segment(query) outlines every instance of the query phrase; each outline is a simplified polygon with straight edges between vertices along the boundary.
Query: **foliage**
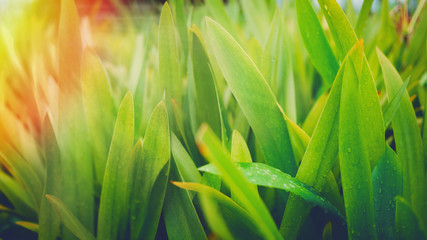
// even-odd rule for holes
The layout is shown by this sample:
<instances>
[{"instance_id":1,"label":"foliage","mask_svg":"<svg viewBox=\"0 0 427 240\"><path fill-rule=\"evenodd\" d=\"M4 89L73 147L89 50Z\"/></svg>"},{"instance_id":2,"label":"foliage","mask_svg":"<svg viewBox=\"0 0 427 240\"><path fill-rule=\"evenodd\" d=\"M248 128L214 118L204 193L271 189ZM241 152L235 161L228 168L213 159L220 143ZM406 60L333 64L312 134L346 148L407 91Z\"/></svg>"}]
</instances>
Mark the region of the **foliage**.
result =
<instances>
[{"instance_id":1,"label":"foliage","mask_svg":"<svg viewBox=\"0 0 427 240\"><path fill-rule=\"evenodd\" d=\"M100 1L83 10L72 0L36 0L9 12L0 9L0 115L0 238L5 239L208 239L427 239L427 118L425 112L427 101L427 4L421 0L410 6L406 3L393 6L384 0L376 11L372 6L374 1L366 0L358 13L349 0L343 8L334 0L318 0L319 7L308 0L285 1L213 0L200 1L170 0L164 4L112 1L113 9L103 9Z\"/></svg>"}]
</instances>

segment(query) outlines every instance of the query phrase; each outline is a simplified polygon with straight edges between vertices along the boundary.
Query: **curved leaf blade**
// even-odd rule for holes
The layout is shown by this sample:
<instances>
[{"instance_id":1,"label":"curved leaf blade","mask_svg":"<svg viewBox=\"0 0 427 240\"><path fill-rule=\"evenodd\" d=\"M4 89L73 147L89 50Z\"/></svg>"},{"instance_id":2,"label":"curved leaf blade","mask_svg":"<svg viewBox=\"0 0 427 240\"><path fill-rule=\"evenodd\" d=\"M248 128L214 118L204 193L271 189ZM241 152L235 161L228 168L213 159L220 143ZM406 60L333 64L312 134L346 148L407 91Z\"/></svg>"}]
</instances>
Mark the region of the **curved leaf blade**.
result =
<instances>
[{"instance_id":1,"label":"curved leaf blade","mask_svg":"<svg viewBox=\"0 0 427 240\"><path fill-rule=\"evenodd\" d=\"M264 237L268 239L280 239L282 238L266 206L257 193L250 187L246 178L231 162L228 154L225 154L221 143L210 128L206 125L202 125L197 134L196 139L199 149L202 154L208 161L213 163L220 173L227 185L236 191L236 196L243 206L255 220Z\"/></svg>"},{"instance_id":2,"label":"curved leaf blade","mask_svg":"<svg viewBox=\"0 0 427 240\"><path fill-rule=\"evenodd\" d=\"M427 208L425 200L426 196L426 188L419 182L425 182L425 162L423 156L423 145L414 110L410 101L408 93L405 91L397 111L392 121L394 136L396 144L396 151L402 163L403 179L403 197L410 202L411 206L416 214L421 214L423 218L421 220L423 224L427 224L427 215L422 213L426 212ZM402 83L402 79L392 64L378 48L377 53L383 73L386 89L389 97L396 95L401 87Z\"/></svg>"},{"instance_id":3,"label":"curved leaf blade","mask_svg":"<svg viewBox=\"0 0 427 240\"><path fill-rule=\"evenodd\" d=\"M83 97L85 106L85 111L88 124L91 141L91 145L94 162L95 173L98 184L102 185L109 148L111 143L111 139L113 134L116 115L116 110L110 88L109 82L105 70L101 61L94 51L88 47L84 50L82 62L82 73L81 77Z\"/></svg>"},{"instance_id":4,"label":"curved leaf blade","mask_svg":"<svg viewBox=\"0 0 427 240\"><path fill-rule=\"evenodd\" d=\"M293 155L285 120L274 96L266 81L258 69L256 65L227 31L211 19L207 17L207 29L209 37L209 42L217 59L224 76L254 132L261 145L266 162L270 165L292 175L296 174L296 164Z\"/></svg>"},{"instance_id":5,"label":"curved leaf blade","mask_svg":"<svg viewBox=\"0 0 427 240\"><path fill-rule=\"evenodd\" d=\"M353 58L349 58L344 67L341 100L339 111L339 155L341 176L348 228L348 232L349 238L373 239L377 239L375 223L372 180L368 145L373 143L363 134L362 128L367 128L371 129L372 126L363 125L363 117L373 117L364 114L361 103L369 99L363 98L362 91L365 91L363 83L363 68L364 64L363 45L363 39L354 46L356 54ZM384 138L378 141L384 143ZM380 131L384 132L384 128L381 127ZM370 109L375 111L375 108ZM384 121L380 118L381 122Z\"/></svg>"},{"instance_id":6,"label":"curved leaf blade","mask_svg":"<svg viewBox=\"0 0 427 240\"><path fill-rule=\"evenodd\" d=\"M323 29L311 4L309 0L296 0L296 8L298 20L298 24L303 41L312 62L324 80L331 85L332 85L339 68L339 65L324 33Z\"/></svg>"},{"instance_id":7,"label":"curved leaf blade","mask_svg":"<svg viewBox=\"0 0 427 240\"><path fill-rule=\"evenodd\" d=\"M156 232L165 195L170 163L170 144L169 121L166 107L164 103L160 102L153 111L148 124L144 139L144 143L138 141L134 149L129 167L129 178L130 216L130 231L131 239L139 239L143 233L146 238L154 237Z\"/></svg>"},{"instance_id":8,"label":"curved leaf blade","mask_svg":"<svg viewBox=\"0 0 427 240\"><path fill-rule=\"evenodd\" d=\"M183 182L176 182L172 181L173 184L181 188L188 190L194 191L198 193L202 194L218 203L218 205L228 210L232 214L229 214L233 216L244 224L248 228L248 232L245 233L246 237L251 239L255 237L255 236L259 237L260 233L256 231L258 230L256 222L247 211L230 198L219 191L211 187L201 184L197 183ZM224 216L223 220L227 223L228 219ZM228 230L233 230L232 228Z\"/></svg>"},{"instance_id":9,"label":"curved leaf blade","mask_svg":"<svg viewBox=\"0 0 427 240\"><path fill-rule=\"evenodd\" d=\"M395 239L396 237L395 221L396 207L395 197L402 194L402 170L400 165L400 161L392 149L387 144L385 154L381 157L372 173L374 205L375 207L375 216L377 228L377 234L379 239Z\"/></svg>"},{"instance_id":10,"label":"curved leaf blade","mask_svg":"<svg viewBox=\"0 0 427 240\"><path fill-rule=\"evenodd\" d=\"M60 154L55 134L49 116L46 116L43 125L43 140L46 162L46 181L44 185L44 189L43 196L47 194L57 196L61 196L61 182L62 176ZM40 206L38 234L39 239L54 240L58 237L59 233L60 220L52 207L46 198L42 197Z\"/></svg>"},{"instance_id":11,"label":"curved leaf blade","mask_svg":"<svg viewBox=\"0 0 427 240\"><path fill-rule=\"evenodd\" d=\"M71 212L60 199L54 196L50 195L46 195L46 197L49 201L66 227L78 238L82 240L94 240L96 239L91 232L87 229L85 227Z\"/></svg>"},{"instance_id":12,"label":"curved leaf blade","mask_svg":"<svg viewBox=\"0 0 427 240\"><path fill-rule=\"evenodd\" d=\"M134 132L134 109L132 96L129 91L122 101L119 109L117 118L106 165L100 201L98 220L98 226L97 237L100 239L115 239L123 234L123 227L127 214L127 190L128 166L130 159L133 144Z\"/></svg>"},{"instance_id":13,"label":"curved leaf blade","mask_svg":"<svg viewBox=\"0 0 427 240\"><path fill-rule=\"evenodd\" d=\"M285 190L301 197L308 202L314 205L320 206L326 210L331 212L340 217L344 220L344 218L335 206L317 192L317 191L287 174L277 169L262 163L251 163L237 162L235 165L247 179L249 183L255 184L260 186L269 187ZM220 174L218 170L213 165L209 164L199 168L200 171L216 174Z\"/></svg>"}]
</instances>

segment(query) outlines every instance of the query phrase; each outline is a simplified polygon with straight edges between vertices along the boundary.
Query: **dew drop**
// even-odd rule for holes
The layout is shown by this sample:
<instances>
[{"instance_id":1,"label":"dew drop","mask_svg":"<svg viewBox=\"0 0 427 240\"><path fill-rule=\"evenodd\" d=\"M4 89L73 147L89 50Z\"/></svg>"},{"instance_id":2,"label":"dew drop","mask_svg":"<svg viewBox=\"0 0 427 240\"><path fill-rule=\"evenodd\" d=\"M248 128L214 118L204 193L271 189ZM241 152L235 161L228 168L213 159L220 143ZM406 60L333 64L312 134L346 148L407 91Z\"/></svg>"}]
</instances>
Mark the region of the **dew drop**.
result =
<instances>
[{"instance_id":1,"label":"dew drop","mask_svg":"<svg viewBox=\"0 0 427 240\"><path fill-rule=\"evenodd\" d=\"M351 148L349 148L346 150L350 153L351 152Z\"/></svg>"}]
</instances>

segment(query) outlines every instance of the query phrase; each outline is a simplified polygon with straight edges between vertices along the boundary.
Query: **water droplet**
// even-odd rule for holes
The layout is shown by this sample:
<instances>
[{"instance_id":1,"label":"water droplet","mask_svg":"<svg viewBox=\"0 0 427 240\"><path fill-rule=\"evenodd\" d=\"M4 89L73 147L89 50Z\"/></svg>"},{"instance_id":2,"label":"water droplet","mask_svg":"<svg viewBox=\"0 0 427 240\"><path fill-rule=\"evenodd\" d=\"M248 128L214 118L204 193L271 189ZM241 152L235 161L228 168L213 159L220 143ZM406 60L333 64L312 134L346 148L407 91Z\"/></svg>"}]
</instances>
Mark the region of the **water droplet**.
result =
<instances>
[{"instance_id":1,"label":"water droplet","mask_svg":"<svg viewBox=\"0 0 427 240\"><path fill-rule=\"evenodd\" d=\"M350 153L351 152L351 148L349 148L346 150Z\"/></svg>"}]
</instances>

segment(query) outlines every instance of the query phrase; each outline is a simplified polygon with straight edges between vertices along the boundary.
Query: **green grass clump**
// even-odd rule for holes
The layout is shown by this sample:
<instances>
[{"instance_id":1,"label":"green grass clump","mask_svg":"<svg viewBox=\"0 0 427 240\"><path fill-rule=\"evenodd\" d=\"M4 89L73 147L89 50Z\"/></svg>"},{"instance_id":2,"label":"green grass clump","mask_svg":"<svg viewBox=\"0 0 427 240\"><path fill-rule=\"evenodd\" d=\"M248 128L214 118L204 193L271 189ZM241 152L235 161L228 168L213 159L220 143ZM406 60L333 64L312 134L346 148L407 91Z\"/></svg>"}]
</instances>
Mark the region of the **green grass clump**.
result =
<instances>
[{"instance_id":1,"label":"green grass clump","mask_svg":"<svg viewBox=\"0 0 427 240\"><path fill-rule=\"evenodd\" d=\"M425 109L427 105L427 6L423 0L391 6L384 0L376 11L371 0L364 1L359 13L354 10L351 0L343 8L334 0L318 0L318 8L309 0L284 1L220 0L193 1L171 0L163 5L113 2L114 10L105 12L96 3L90 11L80 11L73 0L50 1L48 8L45 1L37 0L21 7L24 11L2 12L0 42L0 112L0 238L7 239L262 239L427 239L427 129Z\"/></svg>"}]
</instances>

